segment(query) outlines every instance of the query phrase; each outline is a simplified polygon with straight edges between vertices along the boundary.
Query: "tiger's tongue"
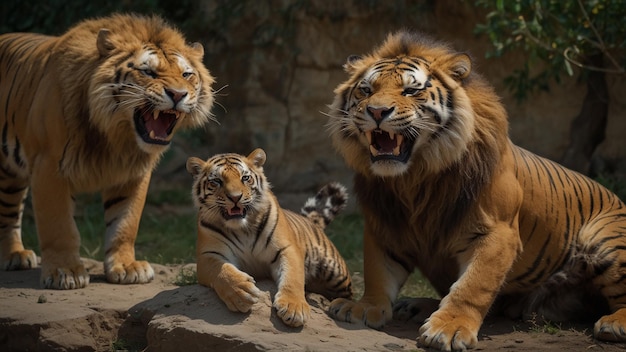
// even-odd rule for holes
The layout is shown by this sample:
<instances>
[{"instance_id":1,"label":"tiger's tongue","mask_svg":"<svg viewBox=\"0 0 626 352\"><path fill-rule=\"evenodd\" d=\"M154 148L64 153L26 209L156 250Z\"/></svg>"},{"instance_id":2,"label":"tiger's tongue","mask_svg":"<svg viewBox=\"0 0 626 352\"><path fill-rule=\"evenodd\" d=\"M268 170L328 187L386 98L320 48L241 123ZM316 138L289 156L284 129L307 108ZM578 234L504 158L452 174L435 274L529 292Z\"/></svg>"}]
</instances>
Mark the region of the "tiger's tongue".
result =
<instances>
[{"instance_id":1,"label":"tiger's tongue","mask_svg":"<svg viewBox=\"0 0 626 352\"><path fill-rule=\"evenodd\" d=\"M379 153L387 154L391 154L397 146L397 142L395 138L391 139L387 133L375 133L374 135L375 139L375 143L377 147Z\"/></svg>"},{"instance_id":2,"label":"tiger's tongue","mask_svg":"<svg viewBox=\"0 0 626 352\"><path fill-rule=\"evenodd\" d=\"M143 116L146 129L148 132L151 138L167 139L169 132L169 128L171 124L175 119L175 115L161 112L156 120L151 113L147 113Z\"/></svg>"},{"instance_id":3,"label":"tiger's tongue","mask_svg":"<svg viewBox=\"0 0 626 352\"><path fill-rule=\"evenodd\" d=\"M240 208L235 206L234 208L228 209L228 215L232 216L243 215L243 210Z\"/></svg>"}]
</instances>

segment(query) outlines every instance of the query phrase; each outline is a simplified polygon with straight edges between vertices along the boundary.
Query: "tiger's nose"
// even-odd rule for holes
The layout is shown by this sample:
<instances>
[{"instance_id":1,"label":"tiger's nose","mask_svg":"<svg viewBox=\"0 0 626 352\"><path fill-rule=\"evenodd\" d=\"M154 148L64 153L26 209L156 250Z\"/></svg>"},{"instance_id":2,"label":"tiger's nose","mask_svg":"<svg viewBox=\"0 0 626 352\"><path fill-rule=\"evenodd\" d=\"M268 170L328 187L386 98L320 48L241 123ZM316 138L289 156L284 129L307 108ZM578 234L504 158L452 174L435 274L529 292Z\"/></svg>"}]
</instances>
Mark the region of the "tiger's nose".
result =
<instances>
[{"instance_id":1,"label":"tiger's nose","mask_svg":"<svg viewBox=\"0 0 626 352\"><path fill-rule=\"evenodd\" d=\"M242 196L242 194L240 193L238 194L228 194L227 197L235 204L236 204L241 200Z\"/></svg>"},{"instance_id":2,"label":"tiger's nose","mask_svg":"<svg viewBox=\"0 0 626 352\"><path fill-rule=\"evenodd\" d=\"M165 89L166 94L171 98L174 104L174 107L185 97L188 95L187 91L183 91L172 89Z\"/></svg>"},{"instance_id":3,"label":"tiger's nose","mask_svg":"<svg viewBox=\"0 0 626 352\"><path fill-rule=\"evenodd\" d=\"M395 109L395 107L388 108L386 107L378 107L368 106L367 109L368 113L377 121L380 121L390 116L391 114Z\"/></svg>"}]
</instances>

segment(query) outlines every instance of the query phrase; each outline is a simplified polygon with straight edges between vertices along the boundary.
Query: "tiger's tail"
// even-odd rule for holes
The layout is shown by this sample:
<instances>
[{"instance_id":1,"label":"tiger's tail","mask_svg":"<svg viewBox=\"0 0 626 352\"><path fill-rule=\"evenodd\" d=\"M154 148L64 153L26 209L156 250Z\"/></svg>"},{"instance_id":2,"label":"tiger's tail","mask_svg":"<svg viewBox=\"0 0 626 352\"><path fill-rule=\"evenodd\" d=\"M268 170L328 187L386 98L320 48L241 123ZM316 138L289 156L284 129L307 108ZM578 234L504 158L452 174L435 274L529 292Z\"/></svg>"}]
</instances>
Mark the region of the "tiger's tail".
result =
<instances>
[{"instance_id":1,"label":"tiger's tail","mask_svg":"<svg viewBox=\"0 0 626 352\"><path fill-rule=\"evenodd\" d=\"M324 228L333 220L338 213L346 207L348 196L346 188L341 184L337 182L333 182L322 187L315 196L308 199L301 210L301 214L307 217L314 223Z\"/></svg>"}]
</instances>

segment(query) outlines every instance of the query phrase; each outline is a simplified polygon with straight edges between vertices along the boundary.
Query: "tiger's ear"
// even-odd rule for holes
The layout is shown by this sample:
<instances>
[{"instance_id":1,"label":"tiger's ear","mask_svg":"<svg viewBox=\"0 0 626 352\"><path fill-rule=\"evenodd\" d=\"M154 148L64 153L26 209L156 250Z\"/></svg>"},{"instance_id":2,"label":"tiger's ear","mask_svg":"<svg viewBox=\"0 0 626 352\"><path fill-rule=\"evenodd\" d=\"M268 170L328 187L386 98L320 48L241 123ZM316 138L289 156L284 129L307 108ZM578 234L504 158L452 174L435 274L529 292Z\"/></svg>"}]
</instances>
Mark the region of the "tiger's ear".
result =
<instances>
[{"instance_id":1,"label":"tiger's ear","mask_svg":"<svg viewBox=\"0 0 626 352\"><path fill-rule=\"evenodd\" d=\"M359 55L350 55L347 59L343 66L344 70L349 73L353 73L356 64L363 59L363 57Z\"/></svg>"},{"instance_id":2,"label":"tiger's ear","mask_svg":"<svg viewBox=\"0 0 626 352\"><path fill-rule=\"evenodd\" d=\"M107 28L103 28L99 30L97 37L97 48L101 56L108 56L109 52L115 48L115 47L110 38L110 34L111 34L110 30L106 29Z\"/></svg>"},{"instance_id":3,"label":"tiger's ear","mask_svg":"<svg viewBox=\"0 0 626 352\"><path fill-rule=\"evenodd\" d=\"M202 44L198 42L195 42L190 45L191 49L197 53L201 58L204 56L204 49Z\"/></svg>"},{"instance_id":4,"label":"tiger's ear","mask_svg":"<svg viewBox=\"0 0 626 352\"><path fill-rule=\"evenodd\" d=\"M472 65L470 56L464 53L457 54L457 55L450 59L450 63L449 72L452 77L457 80L461 80L467 78L471 72L471 67Z\"/></svg>"},{"instance_id":5,"label":"tiger's ear","mask_svg":"<svg viewBox=\"0 0 626 352\"><path fill-rule=\"evenodd\" d=\"M196 176L202 172L202 167L203 169L204 162L202 159L195 157L189 157L186 163L186 168L189 173L195 178Z\"/></svg>"},{"instance_id":6,"label":"tiger's ear","mask_svg":"<svg viewBox=\"0 0 626 352\"><path fill-rule=\"evenodd\" d=\"M263 149L259 148L257 148L249 154L247 158L257 167L262 167L264 164L266 160L266 154Z\"/></svg>"}]
</instances>

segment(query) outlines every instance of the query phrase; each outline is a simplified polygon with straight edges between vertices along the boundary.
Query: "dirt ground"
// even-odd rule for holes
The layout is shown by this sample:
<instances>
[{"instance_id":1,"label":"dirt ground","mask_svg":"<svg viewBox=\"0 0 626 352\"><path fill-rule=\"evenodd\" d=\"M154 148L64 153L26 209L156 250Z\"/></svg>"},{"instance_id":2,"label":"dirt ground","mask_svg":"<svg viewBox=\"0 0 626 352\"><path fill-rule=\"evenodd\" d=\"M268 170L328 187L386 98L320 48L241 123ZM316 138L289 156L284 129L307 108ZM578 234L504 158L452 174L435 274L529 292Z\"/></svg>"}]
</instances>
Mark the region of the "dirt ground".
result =
<instances>
[{"instance_id":1,"label":"dirt ground","mask_svg":"<svg viewBox=\"0 0 626 352\"><path fill-rule=\"evenodd\" d=\"M258 284L266 294L265 299L255 305L251 313L243 314L229 312L210 288L194 285L180 287L172 284L181 267L155 265L156 278L151 284L119 286L104 282L100 262L86 260L93 280L88 287L80 290L62 291L40 289L38 283L39 269L17 272L0 272L0 351L89 351L134 350L165 351L184 346L189 350L276 351L423 351L416 343L418 324L394 321L381 331L332 320L325 312L328 301L317 295L308 295L313 309L312 316L304 328L297 329L285 327L271 309L271 298L275 292L273 284L265 281ZM480 329L477 351L547 351L551 350L572 351L626 351L626 344L613 344L596 341L591 336L592 327L584 325L550 325L489 318Z\"/></svg>"}]
</instances>

